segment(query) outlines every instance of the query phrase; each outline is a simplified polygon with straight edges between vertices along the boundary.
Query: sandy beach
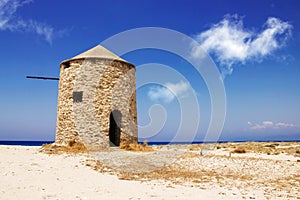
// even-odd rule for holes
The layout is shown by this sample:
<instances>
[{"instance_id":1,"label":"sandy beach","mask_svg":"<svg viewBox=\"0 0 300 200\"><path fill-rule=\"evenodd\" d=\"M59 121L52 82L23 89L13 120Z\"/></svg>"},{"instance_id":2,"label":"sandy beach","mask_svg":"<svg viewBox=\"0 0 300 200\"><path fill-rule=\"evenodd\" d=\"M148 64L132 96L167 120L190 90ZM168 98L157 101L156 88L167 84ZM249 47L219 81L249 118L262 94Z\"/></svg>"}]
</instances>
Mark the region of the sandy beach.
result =
<instances>
[{"instance_id":1,"label":"sandy beach","mask_svg":"<svg viewBox=\"0 0 300 200\"><path fill-rule=\"evenodd\" d=\"M14 146L0 146L0 172L1 176L0 187L0 199L300 199L300 143L242 143L238 144L232 143L216 144L211 148L205 148L205 145L181 145L153 146L154 152L136 152L113 149L101 152L85 154L46 154L42 152L40 147Z\"/></svg>"}]
</instances>

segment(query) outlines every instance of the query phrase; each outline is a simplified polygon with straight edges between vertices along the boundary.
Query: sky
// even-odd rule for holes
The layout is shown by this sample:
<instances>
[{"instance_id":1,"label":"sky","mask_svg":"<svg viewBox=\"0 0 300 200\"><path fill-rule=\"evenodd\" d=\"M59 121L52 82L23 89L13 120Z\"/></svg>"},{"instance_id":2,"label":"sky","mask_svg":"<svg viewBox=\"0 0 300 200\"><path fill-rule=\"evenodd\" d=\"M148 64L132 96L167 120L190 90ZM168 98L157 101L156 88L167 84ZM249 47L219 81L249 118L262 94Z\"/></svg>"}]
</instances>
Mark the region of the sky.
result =
<instances>
[{"instance_id":1,"label":"sky","mask_svg":"<svg viewBox=\"0 0 300 200\"><path fill-rule=\"evenodd\" d=\"M202 141L207 135L212 118L219 124L223 125L222 117L225 113L224 124L219 133L213 133L221 140L300 140L300 5L298 0L275 1L277 0L249 1L218 0L204 1L188 0L184 1L172 0L159 1L133 0L125 1L119 0L53 1L23 0L0 0L0 89L1 93L0 116L0 140L55 140L58 88L58 81L27 80L25 75L59 77L59 63L101 43L111 37L129 30L143 30L147 27L156 27L182 34L194 40L190 45L192 51L186 53L184 58L171 51L145 48L126 53L122 57L137 67L137 99L139 134L140 140L157 141L180 141L189 140ZM213 78L198 73L198 68L191 64L188 59L198 61L202 59L204 54L211 59L210 64L218 69L219 79L208 84L207 79ZM226 99L212 97L214 87L213 83L222 83L225 89ZM226 113L213 104L218 101L226 106ZM144 39L145 35L139 34L136 39ZM167 42L162 39L156 42L163 44ZM124 46L125 40L119 46Z\"/></svg>"}]
</instances>

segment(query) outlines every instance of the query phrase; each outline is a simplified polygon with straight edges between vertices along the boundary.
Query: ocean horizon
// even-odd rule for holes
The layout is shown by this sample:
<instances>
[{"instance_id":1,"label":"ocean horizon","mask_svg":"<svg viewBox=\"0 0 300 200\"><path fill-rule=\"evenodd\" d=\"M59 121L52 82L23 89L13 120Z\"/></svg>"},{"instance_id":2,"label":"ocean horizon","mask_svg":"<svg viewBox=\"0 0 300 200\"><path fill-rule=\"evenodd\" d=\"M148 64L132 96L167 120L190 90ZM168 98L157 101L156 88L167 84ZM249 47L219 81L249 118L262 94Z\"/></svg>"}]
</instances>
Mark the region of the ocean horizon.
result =
<instances>
[{"instance_id":1,"label":"ocean horizon","mask_svg":"<svg viewBox=\"0 0 300 200\"><path fill-rule=\"evenodd\" d=\"M146 143L149 145L159 145L178 144L195 144L214 143L223 143L234 142L238 143L247 142L300 142L300 140L222 140L215 142L203 141L183 142L163 141L150 141ZM55 142L55 141L48 140L42 141L37 141L23 140L25 141L17 140L0 140L0 145L8 145L27 146L41 146L44 144L49 144ZM142 141L138 141L139 144L141 144L144 142Z\"/></svg>"}]
</instances>

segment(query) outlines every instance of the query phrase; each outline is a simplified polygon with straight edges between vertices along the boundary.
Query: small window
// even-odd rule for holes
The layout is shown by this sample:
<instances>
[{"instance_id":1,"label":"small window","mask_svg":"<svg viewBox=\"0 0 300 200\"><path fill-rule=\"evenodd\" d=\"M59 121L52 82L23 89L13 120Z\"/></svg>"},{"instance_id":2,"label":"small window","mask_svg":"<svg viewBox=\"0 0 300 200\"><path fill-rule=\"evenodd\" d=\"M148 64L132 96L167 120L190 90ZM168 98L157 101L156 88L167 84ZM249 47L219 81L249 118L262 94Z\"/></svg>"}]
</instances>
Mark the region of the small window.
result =
<instances>
[{"instance_id":1,"label":"small window","mask_svg":"<svg viewBox=\"0 0 300 200\"><path fill-rule=\"evenodd\" d=\"M83 92L81 91L77 92L73 92L73 102L82 102L83 94Z\"/></svg>"}]
</instances>

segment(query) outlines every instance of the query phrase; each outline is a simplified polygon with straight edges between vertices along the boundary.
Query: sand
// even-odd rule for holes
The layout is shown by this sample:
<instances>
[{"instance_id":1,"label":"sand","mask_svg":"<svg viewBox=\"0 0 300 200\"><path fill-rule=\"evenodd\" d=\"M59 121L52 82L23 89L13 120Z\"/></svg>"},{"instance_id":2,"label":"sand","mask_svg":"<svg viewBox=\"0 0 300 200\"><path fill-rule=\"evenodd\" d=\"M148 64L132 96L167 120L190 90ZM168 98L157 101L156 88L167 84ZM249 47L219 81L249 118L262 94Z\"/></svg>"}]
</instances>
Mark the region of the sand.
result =
<instances>
[{"instance_id":1,"label":"sand","mask_svg":"<svg viewBox=\"0 0 300 200\"><path fill-rule=\"evenodd\" d=\"M40 152L40 147L10 146L0 146L0 199L300 199L300 155L289 148L293 145L298 148L297 144L288 144L274 147L284 152L279 154L270 152L248 152L244 154L236 154L230 153L234 147L229 145L205 151L199 146L172 145L163 147L156 147L156 152L129 152L116 149L108 151L89 154L72 154L50 155ZM281 149L285 149L288 153Z\"/></svg>"}]
</instances>

